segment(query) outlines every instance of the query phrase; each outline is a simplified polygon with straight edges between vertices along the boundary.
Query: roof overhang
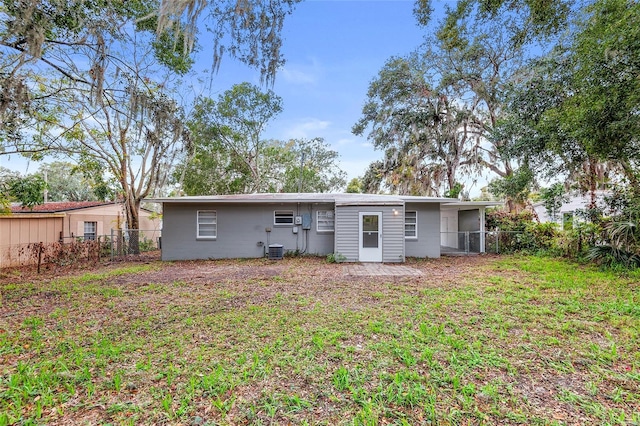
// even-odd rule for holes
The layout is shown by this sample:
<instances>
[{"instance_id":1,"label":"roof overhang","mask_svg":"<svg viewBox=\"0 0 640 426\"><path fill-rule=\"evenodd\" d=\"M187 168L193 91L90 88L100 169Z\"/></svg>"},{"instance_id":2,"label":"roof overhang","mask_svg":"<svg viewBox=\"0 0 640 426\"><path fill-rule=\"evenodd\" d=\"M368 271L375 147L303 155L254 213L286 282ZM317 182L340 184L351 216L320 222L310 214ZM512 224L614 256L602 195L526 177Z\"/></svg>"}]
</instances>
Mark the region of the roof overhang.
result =
<instances>
[{"instance_id":1,"label":"roof overhang","mask_svg":"<svg viewBox=\"0 0 640 426\"><path fill-rule=\"evenodd\" d=\"M44 212L30 213L20 213L0 214L0 219L31 219L52 218L61 218L66 217L66 213L48 213Z\"/></svg>"},{"instance_id":2,"label":"roof overhang","mask_svg":"<svg viewBox=\"0 0 640 426\"><path fill-rule=\"evenodd\" d=\"M442 210L473 210L481 208L494 207L503 205L505 203L493 201L455 201L455 202L441 205Z\"/></svg>"},{"instance_id":3,"label":"roof overhang","mask_svg":"<svg viewBox=\"0 0 640 426\"><path fill-rule=\"evenodd\" d=\"M350 206L401 206L408 203L439 204L442 210L472 210L502 205L504 203L492 201L468 201L462 202L457 199L450 198L369 194L344 194L322 193L268 193L266 194L245 194L202 196L168 197L144 199L148 202L175 204L260 204L265 205L301 203L310 204L317 204L328 203L333 204L337 207Z\"/></svg>"},{"instance_id":4,"label":"roof overhang","mask_svg":"<svg viewBox=\"0 0 640 426\"><path fill-rule=\"evenodd\" d=\"M248 194L201 196L169 197L144 199L148 202L179 204L204 203L229 204L269 204L292 203L331 203L337 206L377 205L382 206L386 205L397 206L407 203L450 203L458 200L448 198L368 194L345 194L323 193L271 193L267 194Z\"/></svg>"}]
</instances>

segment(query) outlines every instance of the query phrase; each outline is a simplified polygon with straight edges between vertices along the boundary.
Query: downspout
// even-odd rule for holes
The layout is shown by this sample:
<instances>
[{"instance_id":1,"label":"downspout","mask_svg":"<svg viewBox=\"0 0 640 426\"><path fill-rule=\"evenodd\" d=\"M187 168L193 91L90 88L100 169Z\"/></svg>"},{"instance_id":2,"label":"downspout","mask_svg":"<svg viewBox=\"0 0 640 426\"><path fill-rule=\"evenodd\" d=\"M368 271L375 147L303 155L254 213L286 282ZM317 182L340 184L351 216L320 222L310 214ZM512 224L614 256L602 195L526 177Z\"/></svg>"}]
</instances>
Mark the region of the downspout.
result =
<instances>
[{"instance_id":1,"label":"downspout","mask_svg":"<svg viewBox=\"0 0 640 426\"><path fill-rule=\"evenodd\" d=\"M296 247L296 253L299 253L299 234L300 236L302 226L300 225L296 225L295 222L295 218L300 216L300 203L298 202L297 204L296 213L294 216L294 227L298 227L298 231L299 232L295 233Z\"/></svg>"},{"instance_id":2,"label":"downspout","mask_svg":"<svg viewBox=\"0 0 640 426\"><path fill-rule=\"evenodd\" d=\"M486 207L482 206L479 208L480 222L480 253L485 253L485 216L486 218L485 211Z\"/></svg>"}]
</instances>

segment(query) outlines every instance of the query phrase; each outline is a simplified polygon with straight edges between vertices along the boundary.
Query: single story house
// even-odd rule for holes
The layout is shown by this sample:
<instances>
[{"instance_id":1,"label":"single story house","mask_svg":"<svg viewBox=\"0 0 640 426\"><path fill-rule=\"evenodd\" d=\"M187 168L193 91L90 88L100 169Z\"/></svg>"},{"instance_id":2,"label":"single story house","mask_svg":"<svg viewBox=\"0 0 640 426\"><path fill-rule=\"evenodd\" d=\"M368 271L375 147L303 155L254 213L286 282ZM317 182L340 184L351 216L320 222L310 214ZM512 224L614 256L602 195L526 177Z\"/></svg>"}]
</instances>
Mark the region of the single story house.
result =
<instances>
[{"instance_id":1,"label":"single story house","mask_svg":"<svg viewBox=\"0 0 640 426\"><path fill-rule=\"evenodd\" d=\"M162 260L181 260L235 258L256 258L266 256L273 247L282 247L283 251L322 255L335 254L337 259L349 262L404 262L406 257L440 257L442 242L460 249L458 234L460 230L478 233L477 251L484 252L484 213L486 207L498 204L490 202L464 203L456 199L428 197L361 194L274 193L233 195L175 197L149 199L147 201L161 203L163 213ZM443 241L442 228L456 236Z\"/></svg>"},{"instance_id":2,"label":"single story house","mask_svg":"<svg viewBox=\"0 0 640 426\"><path fill-rule=\"evenodd\" d=\"M32 243L41 243L68 242L75 239L95 239L99 237L110 236L112 229L120 229L125 228L123 207L121 203L89 201L91 202L49 202L29 208L24 208L18 205L12 206L9 214L0 214L0 267L4 267L25 264L26 258L22 249ZM146 231L145 235L155 240L159 236L160 220L155 218L151 211L140 209L140 229Z\"/></svg>"}]
</instances>

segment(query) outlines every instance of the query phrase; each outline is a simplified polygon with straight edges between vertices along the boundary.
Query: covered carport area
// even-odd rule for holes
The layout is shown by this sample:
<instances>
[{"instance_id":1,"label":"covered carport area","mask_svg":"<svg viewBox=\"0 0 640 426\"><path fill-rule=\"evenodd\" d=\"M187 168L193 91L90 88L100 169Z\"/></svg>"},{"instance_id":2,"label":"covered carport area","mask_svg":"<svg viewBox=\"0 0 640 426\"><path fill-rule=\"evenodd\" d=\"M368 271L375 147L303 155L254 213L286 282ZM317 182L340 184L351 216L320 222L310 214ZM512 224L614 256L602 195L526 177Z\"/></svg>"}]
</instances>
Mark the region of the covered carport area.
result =
<instances>
[{"instance_id":1,"label":"covered carport area","mask_svg":"<svg viewBox=\"0 0 640 426\"><path fill-rule=\"evenodd\" d=\"M485 217L487 208L497 206L503 204L499 202L479 201L475 202L458 202L445 204L441 204L441 255L460 255L484 253L486 248L486 222Z\"/></svg>"}]
</instances>

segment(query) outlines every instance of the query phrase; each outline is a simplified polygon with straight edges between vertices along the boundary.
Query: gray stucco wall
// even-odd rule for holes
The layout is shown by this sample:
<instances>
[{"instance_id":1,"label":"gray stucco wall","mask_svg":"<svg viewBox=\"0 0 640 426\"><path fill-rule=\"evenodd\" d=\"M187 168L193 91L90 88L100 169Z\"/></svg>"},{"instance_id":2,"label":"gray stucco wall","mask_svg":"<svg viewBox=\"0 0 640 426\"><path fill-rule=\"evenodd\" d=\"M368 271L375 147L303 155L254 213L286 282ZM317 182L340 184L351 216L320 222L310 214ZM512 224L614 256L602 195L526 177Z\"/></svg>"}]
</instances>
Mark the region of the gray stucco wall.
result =
<instances>
[{"instance_id":1,"label":"gray stucco wall","mask_svg":"<svg viewBox=\"0 0 640 426\"><path fill-rule=\"evenodd\" d=\"M423 257L436 258L440 257L440 244L441 240L440 231L440 207L439 203L408 203L404 206L406 211L417 211L418 226L418 239L405 238L405 253L407 257Z\"/></svg>"},{"instance_id":2,"label":"gray stucco wall","mask_svg":"<svg viewBox=\"0 0 640 426\"><path fill-rule=\"evenodd\" d=\"M355 262L359 261L359 212L382 212L382 246L383 262L404 262L404 211L402 205L392 206L371 205L367 206L357 205L359 206L336 206L336 229L335 252L345 256L347 262ZM393 213L394 208L399 214Z\"/></svg>"},{"instance_id":3,"label":"gray stucco wall","mask_svg":"<svg viewBox=\"0 0 640 426\"><path fill-rule=\"evenodd\" d=\"M267 244L283 244L285 251L303 250L307 253L322 255L334 252L334 233L330 232L319 233L316 229L316 211L321 210L333 210L333 204L280 204L263 204L165 203L163 207L162 260L178 260L263 257ZM298 233L294 234L292 230L294 225L274 225L274 210L291 210L296 215L311 213L311 229L307 231L298 226ZM197 210L215 210L217 214L217 239L197 239ZM271 228L271 232L267 233L264 228Z\"/></svg>"}]
</instances>

